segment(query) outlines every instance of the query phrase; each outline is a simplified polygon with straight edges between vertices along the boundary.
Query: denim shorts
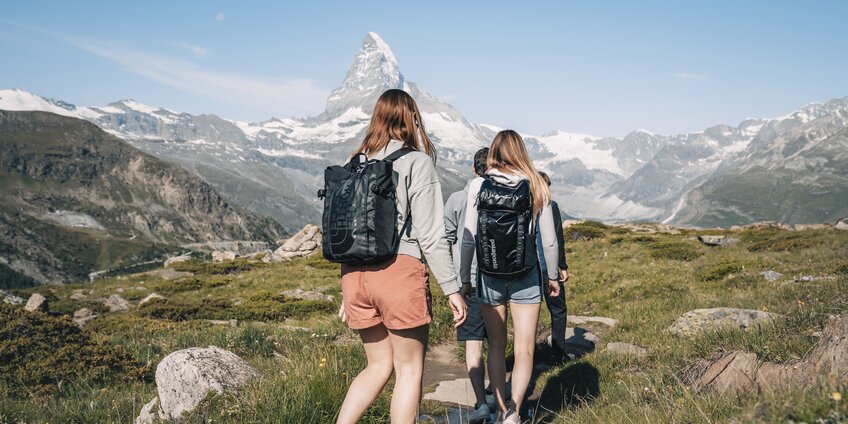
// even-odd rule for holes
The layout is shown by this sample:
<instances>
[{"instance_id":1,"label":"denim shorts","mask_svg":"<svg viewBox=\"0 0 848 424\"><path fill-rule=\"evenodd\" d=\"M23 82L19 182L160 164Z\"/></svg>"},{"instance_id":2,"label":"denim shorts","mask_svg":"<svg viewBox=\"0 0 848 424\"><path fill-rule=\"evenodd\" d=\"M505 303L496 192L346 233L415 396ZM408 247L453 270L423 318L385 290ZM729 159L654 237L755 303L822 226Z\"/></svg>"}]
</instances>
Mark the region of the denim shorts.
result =
<instances>
[{"instance_id":1,"label":"denim shorts","mask_svg":"<svg viewBox=\"0 0 848 424\"><path fill-rule=\"evenodd\" d=\"M524 274L507 278L496 277L484 274L478 288L479 303L491 306L503 305L508 302L519 304L532 304L541 303L542 299L541 277L537 266Z\"/></svg>"}]
</instances>

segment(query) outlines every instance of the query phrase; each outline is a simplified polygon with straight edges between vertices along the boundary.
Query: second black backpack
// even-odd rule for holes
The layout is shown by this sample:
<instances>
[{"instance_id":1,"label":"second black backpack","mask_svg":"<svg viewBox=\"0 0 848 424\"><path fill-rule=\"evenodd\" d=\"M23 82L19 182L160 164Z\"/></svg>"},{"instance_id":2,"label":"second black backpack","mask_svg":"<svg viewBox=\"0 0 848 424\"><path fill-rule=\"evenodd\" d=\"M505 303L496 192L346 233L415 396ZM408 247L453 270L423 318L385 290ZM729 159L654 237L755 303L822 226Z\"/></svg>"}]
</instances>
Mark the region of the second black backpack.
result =
<instances>
[{"instance_id":1,"label":"second black backpack","mask_svg":"<svg viewBox=\"0 0 848 424\"><path fill-rule=\"evenodd\" d=\"M396 184L392 162L413 150L403 148L380 160L368 159L363 153L356 156L343 166L331 166L325 169L325 188L319 192L319 197L324 197L324 208L322 220L322 240L323 256L329 261L339 263L375 263L385 261L397 254L401 235L397 227L398 216L395 196Z\"/></svg>"},{"instance_id":2,"label":"second black backpack","mask_svg":"<svg viewBox=\"0 0 848 424\"><path fill-rule=\"evenodd\" d=\"M504 277L515 276L528 272L537 266L538 260L535 235L530 233L533 220L533 201L528 180L523 180L515 187L498 183L488 177L483 183L478 195L477 207L478 215L477 240L477 258L479 269L485 274Z\"/></svg>"}]
</instances>

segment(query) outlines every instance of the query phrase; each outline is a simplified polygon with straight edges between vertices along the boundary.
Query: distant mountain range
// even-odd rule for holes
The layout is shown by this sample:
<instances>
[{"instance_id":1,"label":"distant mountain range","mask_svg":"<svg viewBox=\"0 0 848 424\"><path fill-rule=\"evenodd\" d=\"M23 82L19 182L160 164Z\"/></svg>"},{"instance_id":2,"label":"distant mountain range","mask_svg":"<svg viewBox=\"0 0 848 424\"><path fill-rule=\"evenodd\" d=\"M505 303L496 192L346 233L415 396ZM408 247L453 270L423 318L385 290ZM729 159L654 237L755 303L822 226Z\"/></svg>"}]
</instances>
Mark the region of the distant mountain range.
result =
<instances>
[{"instance_id":1,"label":"distant mountain range","mask_svg":"<svg viewBox=\"0 0 848 424\"><path fill-rule=\"evenodd\" d=\"M38 283L58 283L85 279L90 272L149 260L180 250L182 245L224 241L262 241L272 244L286 233L275 220L257 215L223 198L206 182L180 167L145 153L86 121L50 113L0 111L0 266L0 288Z\"/></svg>"},{"instance_id":2,"label":"distant mountain range","mask_svg":"<svg viewBox=\"0 0 848 424\"><path fill-rule=\"evenodd\" d=\"M657 135L638 129L619 139L556 131L540 136L524 134L536 165L552 174L554 195L564 212L577 217L605 220L650 220L690 226L728 226L762 220L802 223L833 221L848 214L848 97L809 105L780 118L748 119L735 126L717 125L693 134ZM272 217L289 229L320 220L320 204L315 196L325 166L344 161L364 135L375 99L387 88L402 88L418 100L426 126L439 150L439 168L447 194L462 187L468 175L473 152L489 143L500 127L469 122L456 109L404 78L389 46L376 34L368 33L341 85L330 94L325 111L317 116L299 119L276 119L251 123L224 119L214 115L193 115L125 100L102 107L81 107L16 90L0 90L0 110L39 110L86 119L144 151L195 172L226 197L256 213Z\"/></svg>"}]
</instances>

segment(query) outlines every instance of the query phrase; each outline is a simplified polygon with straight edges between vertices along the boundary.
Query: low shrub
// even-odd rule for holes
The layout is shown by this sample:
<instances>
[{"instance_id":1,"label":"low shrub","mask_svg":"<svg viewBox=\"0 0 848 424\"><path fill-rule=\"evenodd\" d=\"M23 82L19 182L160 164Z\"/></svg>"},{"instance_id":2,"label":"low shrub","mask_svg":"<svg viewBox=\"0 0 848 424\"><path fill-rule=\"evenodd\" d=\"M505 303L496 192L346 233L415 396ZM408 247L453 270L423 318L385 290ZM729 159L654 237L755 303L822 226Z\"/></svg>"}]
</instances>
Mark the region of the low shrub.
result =
<instances>
[{"instance_id":1,"label":"low shrub","mask_svg":"<svg viewBox=\"0 0 848 424\"><path fill-rule=\"evenodd\" d=\"M293 300L281 295L274 295L258 294L238 305L233 305L230 301L219 299L205 299L195 303L156 299L138 307L136 311L138 315L157 319L173 321L183 321L205 319L235 319L247 321L283 321L288 318L304 318L316 313L334 313L337 307L332 301L318 300Z\"/></svg>"},{"instance_id":2,"label":"low shrub","mask_svg":"<svg viewBox=\"0 0 848 424\"><path fill-rule=\"evenodd\" d=\"M178 271L189 272L197 274L228 274L242 272L257 268L266 267L268 263L258 262L249 262L247 258L238 258L234 260L222 262L208 262L203 260L195 259L183 262L173 264L172 268Z\"/></svg>"},{"instance_id":3,"label":"low shrub","mask_svg":"<svg viewBox=\"0 0 848 424\"><path fill-rule=\"evenodd\" d=\"M566 240L577 241L586 241L605 237L604 229L607 228L604 224L588 221L581 223L572 225L566 229L564 233Z\"/></svg>"},{"instance_id":4,"label":"low shrub","mask_svg":"<svg viewBox=\"0 0 848 424\"><path fill-rule=\"evenodd\" d=\"M703 253L691 245L683 242L654 242L648 245L651 250L651 256L657 259L666 259L682 261L690 261L702 256Z\"/></svg>"},{"instance_id":5,"label":"low shrub","mask_svg":"<svg viewBox=\"0 0 848 424\"><path fill-rule=\"evenodd\" d=\"M744 270L744 266L741 262L733 260L729 260L710 265L701 270L700 275L701 279L705 281L716 281L724 279L728 275L739 273Z\"/></svg>"},{"instance_id":6,"label":"low shrub","mask_svg":"<svg viewBox=\"0 0 848 424\"><path fill-rule=\"evenodd\" d=\"M184 321L196 319L211 319L216 318L216 314L232 308L232 304L228 301L217 299L205 299L196 303L191 303L160 299L154 299L138 307L136 311L138 315L164 320L177 321Z\"/></svg>"},{"instance_id":7,"label":"low shrub","mask_svg":"<svg viewBox=\"0 0 848 424\"><path fill-rule=\"evenodd\" d=\"M819 240L805 238L800 235L791 235L775 239L766 239L755 242L748 246L748 250L752 252L770 251L779 252L803 249L819 245L823 242Z\"/></svg>"},{"instance_id":8,"label":"low shrub","mask_svg":"<svg viewBox=\"0 0 848 424\"><path fill-rule=\"evenodd\" d=\"M213 288L223 286L233 282L228 277L216 278L193 276L174 280L161 282L156 284L152 290L158 293L165 295L171 295L184 292L199 290L203 288Z\"/></svg>"},{"instance_id":9,"label":"low shrub","mask_svg":"<svg viewBox=\"0 0 848 424\"><path fill-rule=\"evenodd\" d=\"M0 384L10 397L19 398L45 396L58 391L60 381L81 378L91 381L104 381L110 379L135 380L149 380L152 376L150 370L119 347L99 338L89 330L81 328L67 316L55 316L37 312L27 312L17 307L0 304Z\"/></svg>"}]
</instances>

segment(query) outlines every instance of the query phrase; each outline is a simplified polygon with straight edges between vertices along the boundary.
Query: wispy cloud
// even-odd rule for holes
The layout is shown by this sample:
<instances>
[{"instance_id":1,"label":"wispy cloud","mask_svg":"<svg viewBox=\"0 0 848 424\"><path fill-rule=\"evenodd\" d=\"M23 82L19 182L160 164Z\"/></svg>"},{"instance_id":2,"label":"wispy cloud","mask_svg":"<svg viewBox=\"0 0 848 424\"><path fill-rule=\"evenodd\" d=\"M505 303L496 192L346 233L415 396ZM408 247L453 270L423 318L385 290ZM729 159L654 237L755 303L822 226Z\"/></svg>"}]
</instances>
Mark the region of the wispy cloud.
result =
<instances>
[{"instance_id":1,"label":"wispy cloud","mask_svg":"<svg viewBox=\"0 0 848 424\"><path fill-rule=\"evenodd\" d=\"M216 21L221 22L223 22L226 18L227 15L225 13L221 12L218 12L215 17Z\"/></svg>"},{"instance_id":2,"label":"wispy cloud","mask_svg":"<svg viewBox=\"0 0 848 424\"><path fill-rule=\"evenodd\" d=\"M673 73L669 75L677 80L684 81L699 81L708 80L710 77L704 74L694 73L681 72L679 73Z\"/></svg>"},{"instance_id":3,"label":"wispy cloud","mask_svg":"<svg viewBox=\"0 0 848 424\"><path fill-rule=\"evenodd\" d=\"M187 42L172 42L171 45L188 51L192 53L196 58L200 58L205 57L208 53L208 49L204 47L200 46Z\"/></svg>"},{"instance_id":4,"label":"wispy cloud","mask_svg":"<svg viewBox=\"0 0 848 424\"><path fill-rule=\"evenodd\" d=\"M329 90L319 87L314 81L307 79L272 79L248 75L223 72L207 69L187 60L155 53L140 51L126 45L112 42L72 37L64 37L65 41L78 48L120 64L128 71L182 91L192 93L227 104L243 107L247 110L264 110L273 116L307 115L315 113L322 109Z\"/></svg>"}]
</instances>

